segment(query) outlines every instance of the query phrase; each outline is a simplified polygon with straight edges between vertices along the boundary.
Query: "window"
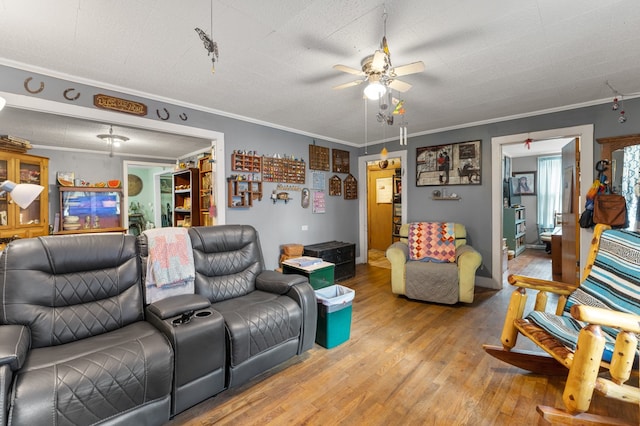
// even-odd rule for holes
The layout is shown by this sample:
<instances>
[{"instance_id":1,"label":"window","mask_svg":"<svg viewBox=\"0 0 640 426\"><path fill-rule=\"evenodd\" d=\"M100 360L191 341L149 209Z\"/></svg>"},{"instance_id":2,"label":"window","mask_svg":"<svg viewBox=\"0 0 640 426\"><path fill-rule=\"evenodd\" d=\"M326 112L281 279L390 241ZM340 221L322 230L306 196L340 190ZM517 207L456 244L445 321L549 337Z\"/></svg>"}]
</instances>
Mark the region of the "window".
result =
<instances>
[{"instance_id":1,"label":"window","mask_svg":"<svg viewBox=\"0 0 640 426\"><path fill-rule=\"evenodd\" d=\"M538 196L537 211L538 225L541 231L553 229L555 225L555 212L561 213L562 178L561 173L561 156L547 156L538 158Z\"/></svg>"}]
</instances>

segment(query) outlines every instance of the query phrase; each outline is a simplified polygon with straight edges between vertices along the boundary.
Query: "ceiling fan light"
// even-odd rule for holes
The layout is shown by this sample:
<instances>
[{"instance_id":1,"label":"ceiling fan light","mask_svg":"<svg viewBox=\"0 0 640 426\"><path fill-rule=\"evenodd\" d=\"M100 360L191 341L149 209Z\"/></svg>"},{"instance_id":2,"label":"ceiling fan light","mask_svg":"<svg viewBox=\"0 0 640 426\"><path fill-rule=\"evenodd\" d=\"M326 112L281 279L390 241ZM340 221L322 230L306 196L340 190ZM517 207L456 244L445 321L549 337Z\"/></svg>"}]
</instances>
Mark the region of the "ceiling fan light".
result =
<instances>
[{"instance_id":1,"label":"ceiling fan light","mask_svg":"<svg viewBox=\"0 0 640 426\"><path fill-rule=\"evenodd\" d=\"M386 87L378 81L370 82L364 90L364 93L367 98L371 100L379 100L386 92Z\"/></svg>"}]
</instances>

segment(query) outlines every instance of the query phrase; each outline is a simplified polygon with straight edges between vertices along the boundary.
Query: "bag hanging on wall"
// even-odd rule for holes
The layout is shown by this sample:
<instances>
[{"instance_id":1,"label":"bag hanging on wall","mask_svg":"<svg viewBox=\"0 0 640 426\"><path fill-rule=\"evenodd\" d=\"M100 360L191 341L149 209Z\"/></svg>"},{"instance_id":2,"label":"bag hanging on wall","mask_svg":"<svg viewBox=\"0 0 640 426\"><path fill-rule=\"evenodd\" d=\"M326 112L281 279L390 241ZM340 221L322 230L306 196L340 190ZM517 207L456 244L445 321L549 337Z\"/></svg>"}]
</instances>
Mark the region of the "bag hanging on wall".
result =
<instances>
[{"instance_id":1,"label":"bag hanging on wall","mask_svg":"<svg viewBox=\"0 0 640 426\"><path fill-rule=\"evenodd\" d=\"M594 226L593 217L593 210L591 209L585 209L581 215L579 220L579 224L581 228L590 228Z\"/></svg>"},{"instance_id":2,"label":"bag hanging on wall","mask_svg":"<svg viewBox=\"0 0 640 426\"><path fill-rule=\"evenodd\" d=\"M615 227L622 227L626 225L627 217L626 200L622 195L614 194L598 194L595 198L594 202L593 223L606 224Z\"/></svg>"}]
</instances>

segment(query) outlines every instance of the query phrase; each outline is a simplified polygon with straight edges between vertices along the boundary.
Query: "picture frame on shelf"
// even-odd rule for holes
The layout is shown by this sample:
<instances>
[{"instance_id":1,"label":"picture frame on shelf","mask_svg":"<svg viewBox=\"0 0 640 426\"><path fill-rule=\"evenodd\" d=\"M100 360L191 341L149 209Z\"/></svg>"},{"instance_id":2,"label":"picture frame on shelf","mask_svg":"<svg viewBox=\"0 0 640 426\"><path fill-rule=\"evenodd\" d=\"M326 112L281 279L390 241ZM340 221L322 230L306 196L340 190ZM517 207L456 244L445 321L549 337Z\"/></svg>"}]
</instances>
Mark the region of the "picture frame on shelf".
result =
<instances>
[{"instance_id":1,"label":"picture frame on shelf","mask_svg":"<svg viewBox=\"0 0 640 426\"><path fill-rule=\"evenodd\" d=\"M518 195L536 195L536 171L525 171L523 172L513 172L512 175L513 179L511 181L513 194Z\"/></svg>"},{"instance_id":2,"label":"picture frame on shelf","mask_svg":"<svg viewBox=\"0 0 640 426\"><path fill-rule=\"evenodd\" d=\"M468 141L449 144L425 147L418 147L416 153L416 186L471 185L480 185L482 172L481 163L481 140Z\"/></svg>"}]
</instances>

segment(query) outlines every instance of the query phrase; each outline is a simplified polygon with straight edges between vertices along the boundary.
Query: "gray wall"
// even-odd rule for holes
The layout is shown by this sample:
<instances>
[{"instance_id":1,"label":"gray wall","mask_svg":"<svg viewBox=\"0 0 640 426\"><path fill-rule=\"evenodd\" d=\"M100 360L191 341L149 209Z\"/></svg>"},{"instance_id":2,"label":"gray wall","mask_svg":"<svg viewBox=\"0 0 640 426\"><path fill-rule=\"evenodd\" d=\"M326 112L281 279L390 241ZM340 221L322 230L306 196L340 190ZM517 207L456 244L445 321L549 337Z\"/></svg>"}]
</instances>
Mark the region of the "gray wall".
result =
<instances>
[{"instance_id":1,"label":"gray wall","mask_svg":"<svg viewBox=\"0 0 640 426\"><path fill-rule=\"evenodd\" d=\"M594 124L595 138L640 133L640 100L625 99L625 108L628 121L622 125L618 123L616 114L612 112L609 103L588 107L425 135L410 138L408 147L402 147L393 142L385 144L391 152L405 148L408 154L407 209L408 221L429 219L457 221L467 225L470 241L484 257L479 274L491 276L491 234L500 231L491 229L491 215L499 213L503 205L491 206L491 138L501 136L588 124ZM341 197L327 197L327 214L312 214L310 209L300 208L299 193L292 193L293 201L287 204L279 203L274 205L267 197L276 185L267 183L264 187L265 197L252 208L247 210L227 209L227 223L243 223L255 226L260 234L267 267L272 268L276 265L280 245L295 242L305 244L336 239L358 243L358 200L345 200ZM284 153L308 160L308 145L314 142L308 137L230 118L100 88L98 92L142 102L148 105L150 111L166 107L171 113L170 121L184 125L177 117L180 112L187 112L190 126L224 132L227 159L233 150L256 150L260 153ZM482 185L457 185L454 190L463 198L459 201L432 201L430 197L434 187L415 187L416 148L478 139L482 139ZM96 180L122 175L122 158L85 154L51 153L51 170L76 170L83 176L85 167L96 175ZM23 87L24 78L38 74L0 66L0 90L13 93L26 94ZM44 76L37 76L47 83L47 89L37 96L60 102L69 102L58 96L71 82ZM365 155L364 150L318 140L318 145L351 151L351 174L358 177L357 156ZM73 87L95 94L98 89L73 82ZM379 152L383 145L368 146L368 153ZM79 99L91 108L91 96L83 96ZM594 151L595 160L599 158L600 149L597 145ZM152 113L146 120L158 120ZM303 225L308 225L309 231L300 231ZM225 175L230 175L230 160ZM334 174L327 172L327 178Z\"/></svg>"},{"instance_id":2,"label":"gray wall","mask_svg":"<svg viewBox=\"0 0 640 426\"><path fill-rule=\"evenodd\" d=\"M169 122L222 132L225 136L226 164L225 176L238 173L230 170L230 155L235 150L256 150L260 154L286 154L305 159L308 169L309 145L315 143L312 138L231 118L160 102L128 94L89 86L0 65L0 91L32 96L24 91L23 82L28 76L45 82L46 90L33 96L64 103L70 103L61 96L65 88L72 87L83 94L75 104L81 106L92 107L93 94L101 93L144 103L150 112L164 108L171 112ZM311 244L334 240L358 243L358 200L346 200L342 197L326 197L326 214L313 214L311 207L304 209L300 203L300 192L289 192L293 200L286 204L282 202L272 203L269 196L277 183L263 183L263 200L255 203L251 209L226 209L226 224L250 224L259 231L266 267L272 269L277 267L281 245L291 243ZM50 158L50 184L51 216L59 210L55 171L74 171L76 175L93 182L111 179L123 179L123 160L166 162L161 160L122 157L117 155L97 154L40 149L34 149L29 153ZM350 162L350 173L358 177L357 148L315 139L316 145L349 151L351 155ZM219 196L219 209L226 205L226 193ZM186 112L189 118L185 124L177 116L182 112ZM311 188L310 174L307 174L306 184L298 186ZM144 120L159 120L152 112ZM327 179L334 175L330 172L325 172ZM307 231L301 231L303 225L308 227ZM343 180L348 175L338 174ZM36 145L39 141L30 141ZM359 256L359 246L356 250Z\"/></svg>"},{"instance_id":3,"label":"gray wall","mask_svg":"<svg viewBox=\"0 0 640 426\"><path fill-rule=\"evenodd\" d=\"M600 157L600 146L595 140L599 138L640 133L640 100L636 99L629 100L625 99L625 110L628 121L624 124L618 123L616 114L612 111L609 103L531 117L500 122L409 138L408 145L404 147L391 143L386 144L388 151L407 150L408 161L407 168L408 184L406 190L408 205L408 221L419 220L444 220L460 222L466 225L471 243L479 250L483 258L483 263L479 271L479 275L490 276L492 263L491 242L492 233L501 231L492 229L492 215L499 215L503 204L491 206L491 138L495 137L569 127L590 124L594 125L594 161ZM416 167L416 148L473 140L482 139L482 185L460 185L451 187L462 199L458 201L431 201L432 186L417 187L415 183ZM368 153L379 152L382 148L382 144L368 146ZM360 149L360 155L364 155L364 149Z\"/></svg>"}]
</instances>

